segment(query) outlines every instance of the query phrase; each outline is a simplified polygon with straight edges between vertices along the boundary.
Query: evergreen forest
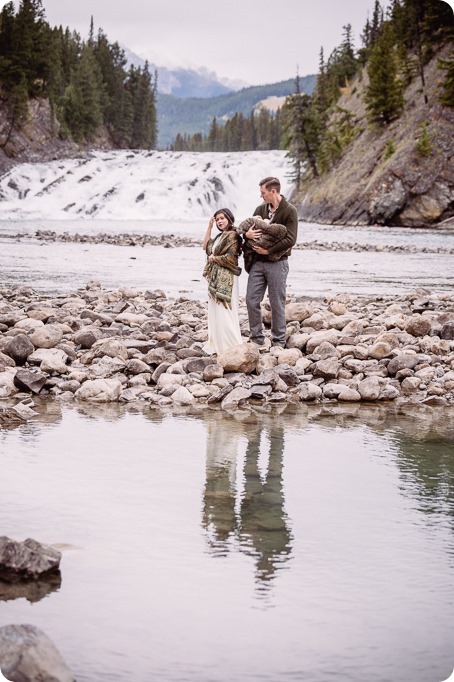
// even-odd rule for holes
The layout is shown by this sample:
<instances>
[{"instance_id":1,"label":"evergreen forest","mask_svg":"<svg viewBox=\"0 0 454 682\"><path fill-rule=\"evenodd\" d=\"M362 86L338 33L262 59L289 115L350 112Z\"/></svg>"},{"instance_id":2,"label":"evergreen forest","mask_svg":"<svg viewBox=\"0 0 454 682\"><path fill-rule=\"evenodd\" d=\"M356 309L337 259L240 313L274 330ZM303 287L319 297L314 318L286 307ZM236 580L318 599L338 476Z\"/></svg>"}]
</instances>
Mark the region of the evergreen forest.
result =
<instances>
[{"instance_id":1,"label":"evergreen forest","mask_svg":"<svg viewBox=\"0 0 454 682\"><path fill-rule=\"evenodd\" d=\"M156 105L157 76L149 73L148 64L141 68L132 66L127 70L124 52L117 43L111 44L101 28L95 35L92 19L88 39L84 42L77 33L61 26L52 28L45 19L41 0L21 0L16 13L12 1L5 5L0 14L0 101L7 114L10 134L13 127L20 128L26 120L29 100L37 97L48 99L53 113L60 124L58 134L76 141L90 142L102 126L106 127L115 148L155 149L157 134ZM8 142L8 133L2 145Z\"/></svg>"}]
</instances>

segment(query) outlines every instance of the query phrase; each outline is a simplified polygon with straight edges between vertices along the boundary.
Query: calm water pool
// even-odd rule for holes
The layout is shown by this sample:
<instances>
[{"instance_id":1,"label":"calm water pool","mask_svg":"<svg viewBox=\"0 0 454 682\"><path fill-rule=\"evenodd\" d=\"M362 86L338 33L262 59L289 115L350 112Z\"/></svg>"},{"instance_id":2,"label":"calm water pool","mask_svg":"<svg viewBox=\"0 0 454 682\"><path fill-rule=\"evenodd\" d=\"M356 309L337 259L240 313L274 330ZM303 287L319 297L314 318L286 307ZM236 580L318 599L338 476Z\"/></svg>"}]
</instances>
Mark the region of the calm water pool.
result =
<instances>
[{"instance_id":1,"label":"calm water pool","mask_svg":"<svg viewBox=\"0 0 454 682\"><path fill-rule=\"evenodd\" d=\"M377 407L336 407L227 414L209 410L185 415L138 412L118 406L89 407L62 406L56 402L41 404L40 417L12 431L0 431L0 492L3 534L21 540L30 537L62 547L61 580L18 597L0 590L0 624L29 622L41 627L55 642L79 682L115 681L229 682L233 680L379 682L441 682L454 668L453 622L454 582L454 427L447 411L410 409L395 415Z\"/></svg>"}]
</instances>

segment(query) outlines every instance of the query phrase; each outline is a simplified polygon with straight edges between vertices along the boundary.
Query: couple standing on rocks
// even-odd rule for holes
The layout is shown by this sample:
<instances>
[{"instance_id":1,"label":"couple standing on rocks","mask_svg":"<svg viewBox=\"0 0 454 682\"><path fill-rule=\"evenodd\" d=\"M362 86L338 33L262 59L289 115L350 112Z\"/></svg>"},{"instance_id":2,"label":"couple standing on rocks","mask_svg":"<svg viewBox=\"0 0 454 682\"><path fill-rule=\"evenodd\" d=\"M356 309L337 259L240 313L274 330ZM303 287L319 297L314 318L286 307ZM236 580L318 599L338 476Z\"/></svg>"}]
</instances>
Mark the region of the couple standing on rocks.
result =
<instances>
[{"instance_id":1,"label":"couple standing on rocks","mask_svg":"<svg viewBox=\"0 0 454 682\"><path fill-rule=\"evenodd\" d=\"M208 340L204 348L208 354L221 353L242 342L239 321L239 293L238 278L242 271L238 264L239 255L243 252L245 269L249 276L247 285L246 300L250 331L250 340L262 350L268 350L268 343L264 336L261 306L267 287L271 311L271 343L273 347L284 348L286 340L286 320L285 316L286 284L289 269L288 258L297 238L298 220L296 208L280 193L281 188L279 179L270 176L259 182L260 195L263 201L255 210L253 216L245 220L235 229L233 213L227 208L218 209L210 219L203 242L203 247L207 255L207 262L203 273L208 282ZM212 239L211 233L215 222L220 232Z\"/></svg>"}]
</instances>

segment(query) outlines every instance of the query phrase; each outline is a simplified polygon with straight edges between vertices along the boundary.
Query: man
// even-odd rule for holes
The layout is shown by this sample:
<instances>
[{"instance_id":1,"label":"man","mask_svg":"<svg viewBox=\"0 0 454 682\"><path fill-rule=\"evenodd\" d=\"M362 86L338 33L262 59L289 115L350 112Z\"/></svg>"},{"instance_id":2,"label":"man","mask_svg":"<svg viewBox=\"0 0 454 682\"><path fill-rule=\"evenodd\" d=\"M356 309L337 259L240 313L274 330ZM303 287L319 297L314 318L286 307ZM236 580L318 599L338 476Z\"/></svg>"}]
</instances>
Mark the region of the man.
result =
<instances>
[{"instance_id":1,"label":"man","mask_svg":"<svg viewBox=\"0 0 454 682\"><path fill-rule=\"evenodd\" d=\"M286 227L286 235L267 248L254 243L261 238L261 230L256 226L250 227L243 235L249 240L253 250L253 256L248 279L246 298L250 330L250 340L255 343L262 349L266 349L261 310L261 304L267 287L271 310L271 336L272 346L284 348L286 340L286 323L285 314L286 292L286 282L289 269L288 258L297 239L298 221L296 208L280 194L280 181L274 177L268 177L259 182L260 194L264 202L255 209L254 215L277 225Z\"/></svg>"}]
</instances>

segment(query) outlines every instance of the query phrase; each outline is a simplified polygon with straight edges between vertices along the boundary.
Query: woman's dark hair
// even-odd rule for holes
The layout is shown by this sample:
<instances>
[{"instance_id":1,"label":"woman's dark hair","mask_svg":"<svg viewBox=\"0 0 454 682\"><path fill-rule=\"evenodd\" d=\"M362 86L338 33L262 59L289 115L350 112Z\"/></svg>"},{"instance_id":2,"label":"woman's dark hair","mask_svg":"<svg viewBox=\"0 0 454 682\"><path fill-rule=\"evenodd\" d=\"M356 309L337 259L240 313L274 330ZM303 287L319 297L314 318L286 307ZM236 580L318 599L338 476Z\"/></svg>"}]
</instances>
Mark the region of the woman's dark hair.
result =
<instances>
[{"instance_id":1,"label":"woman's dark hair","mask_svg":"<svg viewBox=\"0 0 454 682\"><path fill-rule=\"evenodd\" d=\"M221 208L223 209L218 209L214 214L215 219L218 214L223 213L228 221L229 224L227 229L232 230L230 229L234 229L234 225L235 219L232 213L229 209L225 208Z\"/></svg>"}]
</instances>

